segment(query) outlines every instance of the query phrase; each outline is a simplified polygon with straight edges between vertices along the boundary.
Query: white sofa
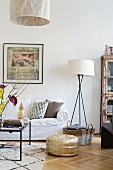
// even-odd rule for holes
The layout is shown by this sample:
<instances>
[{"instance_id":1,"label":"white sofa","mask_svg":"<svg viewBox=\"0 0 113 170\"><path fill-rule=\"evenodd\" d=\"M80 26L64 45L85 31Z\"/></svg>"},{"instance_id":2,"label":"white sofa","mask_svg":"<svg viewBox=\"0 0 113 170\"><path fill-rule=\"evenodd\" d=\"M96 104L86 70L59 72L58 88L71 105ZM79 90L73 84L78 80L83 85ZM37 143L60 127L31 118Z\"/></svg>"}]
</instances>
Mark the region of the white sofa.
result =
<instances>
[{"instance_id":1,"label":"white sofa","mask_svg":"<svg viewBox=\"0 0 113 170\"><path fill-rule=\"evenodd\" d=\"M68 112L63 108L61 107L60 111L57 114L57 118L52 118L34 119L30 120L31 122L31 140L46 140L48 136L59 133L62 133L63 127L67 125L68 116ZM18 99L18 103L16 107L13 107L12 104L8 104L5 112L3 116L4 116L5 119L16 118L17 118L17 115L20 104L22 102L24 107L25 117L24 121L28 120L29 119L25 119L30 115L30 112L34 102L39 101L36 99L25 99L21 101L19 100ZM19 133L15 132L16 133L0 132L0 140L18 140L19 138ZM23 132L23 140L28 140L29 134L29 127L27 127Z\"/></svg>"}]
</instances>

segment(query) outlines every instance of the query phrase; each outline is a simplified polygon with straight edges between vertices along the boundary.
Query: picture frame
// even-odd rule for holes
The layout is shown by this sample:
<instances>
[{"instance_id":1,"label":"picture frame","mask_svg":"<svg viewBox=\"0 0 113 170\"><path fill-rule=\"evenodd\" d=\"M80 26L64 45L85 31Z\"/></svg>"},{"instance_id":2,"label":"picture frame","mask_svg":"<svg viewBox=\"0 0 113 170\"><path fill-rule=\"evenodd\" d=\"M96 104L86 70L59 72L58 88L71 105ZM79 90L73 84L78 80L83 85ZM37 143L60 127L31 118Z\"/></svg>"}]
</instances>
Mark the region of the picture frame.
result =
<instances>
[{"instance_id":1,"label":"picture frame","mask_svg":"<svg viewBox=\"0 0 113 170\"><path fill-rule=\"evenodd\" d=\"M44 44L34 44L16 43L4 43L3 46L3 82L6 83L12 83L29 84L43 84L43 54Z\"/></svg>"}]
</instances>

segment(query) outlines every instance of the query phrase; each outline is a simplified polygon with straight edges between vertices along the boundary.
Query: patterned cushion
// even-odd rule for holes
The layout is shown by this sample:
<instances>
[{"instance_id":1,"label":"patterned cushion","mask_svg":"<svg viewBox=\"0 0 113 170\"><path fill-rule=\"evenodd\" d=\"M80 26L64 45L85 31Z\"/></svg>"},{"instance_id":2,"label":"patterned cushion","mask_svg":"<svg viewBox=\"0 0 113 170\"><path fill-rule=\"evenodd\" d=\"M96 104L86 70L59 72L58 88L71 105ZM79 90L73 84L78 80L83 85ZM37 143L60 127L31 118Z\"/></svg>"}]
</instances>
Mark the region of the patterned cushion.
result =
<instances>
[{"instance_id":1,"label":"patterned cushion","mask_svg":"<svg viewBox=\"0 0 113 170\"><path fill-rule=\"evenodd\" d=\"M35 101L31 110L31 112L29 118L32 119L37 119L44 118L45 113L49 102L47 101L43 101L45 102L38 102L37 104Z\"/></svg>"}]
</instances>

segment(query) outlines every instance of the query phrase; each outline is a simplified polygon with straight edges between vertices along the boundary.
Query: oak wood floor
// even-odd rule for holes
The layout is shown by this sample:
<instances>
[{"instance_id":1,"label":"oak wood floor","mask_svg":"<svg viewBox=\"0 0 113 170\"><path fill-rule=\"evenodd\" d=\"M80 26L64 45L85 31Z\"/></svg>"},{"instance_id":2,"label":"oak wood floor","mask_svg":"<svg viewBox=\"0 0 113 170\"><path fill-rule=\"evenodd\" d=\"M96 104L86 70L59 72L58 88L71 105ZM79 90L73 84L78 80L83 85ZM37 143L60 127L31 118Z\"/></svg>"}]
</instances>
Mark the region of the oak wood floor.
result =
<instances>
[{"instance_id":1,"label":"oak wood floor","mask_svg":"<svg viewBox=\"0 0 113 170\"><path fill-rule=\"evenodd\" d=\"M43 170L113 170L113 149L101 149L101 140L100 136L95 136L94 135L93 140L91 145L81 146L80 145L79 153L77 156L71 157L59 157L48 155L47 155L45 163L43 167Z\"/></svg>"}]
</instances>

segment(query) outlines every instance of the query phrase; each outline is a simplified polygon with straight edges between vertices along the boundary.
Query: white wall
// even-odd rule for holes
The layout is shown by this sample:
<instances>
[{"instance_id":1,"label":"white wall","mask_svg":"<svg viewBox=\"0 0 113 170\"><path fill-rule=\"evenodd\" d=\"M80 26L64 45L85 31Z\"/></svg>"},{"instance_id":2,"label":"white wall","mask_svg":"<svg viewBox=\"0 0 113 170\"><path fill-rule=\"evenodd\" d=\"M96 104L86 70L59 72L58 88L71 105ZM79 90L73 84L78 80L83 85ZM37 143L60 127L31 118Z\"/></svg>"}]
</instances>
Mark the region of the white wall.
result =
<instances>
[{"instance_id":1,"label":"white wall","mask_svg":"<svg viewBox=\"0 0 113 170\"><path fill-rule=\"evenodd\" d=\"M44 43L44 83L41 85L37 84L29 86L25 92L21 96L21 98L29 98L36 97L40 99L44 99L48 98L51 99L55 99L62 98L68 111L71 117L77 92L78 86L77 77L72 76L67 74L67 61L74 58L89 59L93 59L95 62L95 77L91 78L90 77L84 78L83 87L82 86L85 107L88 123L92 123L96 129L96 132L99 132L100 110L100 56L104 54L104 49L106 44L113 46L113 23L112 19L113 13L113 0L97 0L93 1L89 0L51 0L51 23L48 25L40 27L27 27L23 26L15 25L9 22L9 0L0 1L0 66L0 80L2 83L3 65L2 66L3 58L3 54L2 50L3 46L3 43ZM77 123L78 110L75 115L73 123ZM83 124L84 124L83 112L82 114Z\"/></svg>"}]
</instances>

